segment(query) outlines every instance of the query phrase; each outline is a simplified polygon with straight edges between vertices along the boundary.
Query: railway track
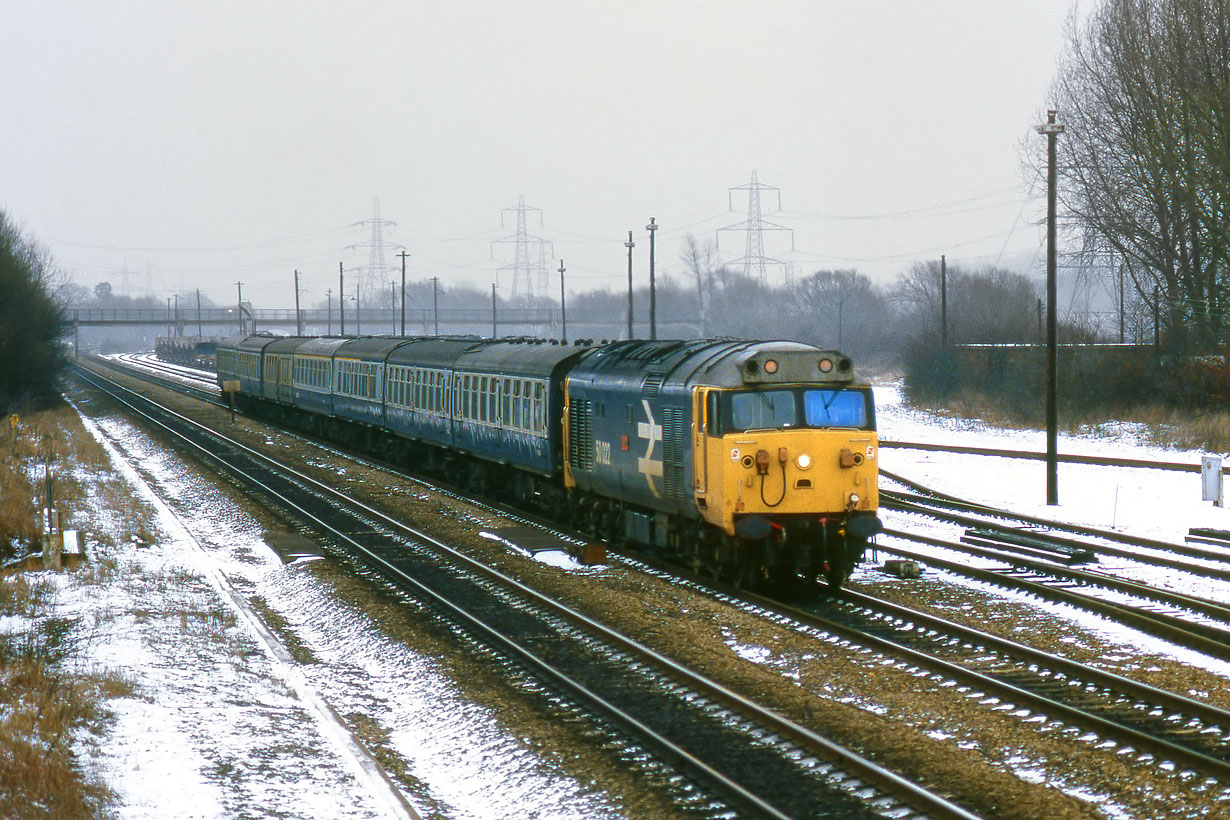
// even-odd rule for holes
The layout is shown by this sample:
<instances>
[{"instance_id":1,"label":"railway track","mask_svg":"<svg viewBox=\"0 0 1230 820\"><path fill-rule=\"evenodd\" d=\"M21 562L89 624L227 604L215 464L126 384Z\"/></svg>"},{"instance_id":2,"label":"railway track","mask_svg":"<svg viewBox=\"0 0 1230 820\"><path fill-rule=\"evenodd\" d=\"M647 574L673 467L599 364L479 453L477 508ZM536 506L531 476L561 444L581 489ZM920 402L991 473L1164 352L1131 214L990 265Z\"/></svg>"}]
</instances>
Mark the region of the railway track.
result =
<instances>
[{"instance_id":1,"label":"railway track","mask_svg":"<svg viewBox=\"0 0 1230 820\"><path fill-rule=\"evenodd\" d=\"M837 601L822 607L792 607L751 595L749 602L795 620L801 628L817 629L903 660L939 678L961 683L968 697L979 698L995 709L1003 704L1030 711L1022 720L1037 715L1097 734L1090 742L1109 740L1125 748L1230 782L1230 711L1151 686L876 597L846 590Z\"/></svg>"},{"instance_id":2,"label":"railway track","mask_svg":"<svg viewBox=\"0 0 1230 820\"><path fill-rule=\"evenodd\" d=\"M688 779L697 788L744 815L777 818L811 816L822 806L842 817L971 817L975 815L691 670L477 562L448 546L265 456L88 370L77 368L78 377L121 402L189 450L223 468L322 535L353 560L432 609L455 630L482 644L550 693L549 700L569 703L572 709Z\"/></svg>"},{"instance_id":3,"label":"railway track","mask_svg":"<svg viewBox=\"0 0 1230 820\"><path fill-rule=\"evenodd\" d=\"M623 555L624 560L671 575L734 604L784 619L799 631L833 638L908 663L939 682L957 682L961 696L978 699L991 708L1015 713L1023 720L1044 717L1039 731L1058 724L1077 734L1093 733L1085 738L1091 745L1108 741L1158 764L1171 763L1230 783L1230 711L1177 693L1171 692L877 597L847 589L829 599L799 605L744 590L636 555Z\"/></svg>"},{"instance_id":4,"label":"railway track","mask_svg":"<svg viewBox=\"0 0 1230 820\"><path fill-rule=\"evenodd\" d=\"M911 664L934 678L958 683L962 696L981 699L990 709L1011 711L1023 720L1042 719L1041 727L1061 725L1061 731L1087 733L1088 743L1111 742L1138 758L1146 758L1230 782L1230 712L1190 698L1141 683L885 601L850 593L822 612L786 607L782 603L724 588L717 594L733 596L746 604L792 619L800 629L825 632ZM643 563L643 555L627 556L629 563ZM981 508L1006 518L1012 514ZM671 566L667 572L678 576L679 568ZM693 579L705 587L713 582ZM951 499L958 508L964 503Z\"/></svg>"},{"instance_id":5,"label":"railway track","mask_svg":"<svg viewBox=\"0 0 1230 820\"><path fill-rule=\"evenodd\" d=\"M960 455L972 455L1029 460L1046 460L1047 456L1045 452L952 445L894 440L881 438L878 445L883 449L909 449L933 452L945 452ZM1070 454L1059 454L1057 458L1058 462L1090 465L1140 468L1199 473L1202 469L1200 464L1180 462L1172 462ZM1223 473L1230 473L1230 463L1223 467Z\"/></svg>"},{"instance_id":6,"label":"railway track","mask_svg":"<svg viewBox=\"0 0 1230 820\"><path fill-rule=\"evenodd\" d=\"M1230 658L1230 608L1223 601L1125 578L1110 572L1066 565L1063 555L1111 556L1221 582L1230 580L1230 551L1190 544L1176 544L1055 522L965 502L932 491L889 473L889 479L910 485L916 495L882 491L883 507L922 516L968 528L958 541L893 528L885 529L888 537L976 556L1001 566L979 567L883 542L877 544L877 549L971 578L1016 589L1049 600L1075 605L1219 658ZM1196 562L1171 558L1164 552L1177 552L1200 560ZM1055 534L1066 530L1087 537L1080 540ZM1116 546L1114 542L1139 547L1135 549Z\"/></svg>"}]
</instances>

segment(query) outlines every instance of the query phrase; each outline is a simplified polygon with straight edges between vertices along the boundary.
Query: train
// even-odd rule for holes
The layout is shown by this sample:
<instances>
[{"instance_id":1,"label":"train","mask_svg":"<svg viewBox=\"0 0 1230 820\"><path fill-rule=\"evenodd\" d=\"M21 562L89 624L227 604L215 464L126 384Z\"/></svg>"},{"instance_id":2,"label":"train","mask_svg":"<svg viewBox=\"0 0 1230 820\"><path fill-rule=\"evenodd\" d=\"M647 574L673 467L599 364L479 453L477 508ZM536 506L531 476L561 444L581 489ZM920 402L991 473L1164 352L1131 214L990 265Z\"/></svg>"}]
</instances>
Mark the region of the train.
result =
<instances>
[{"instance_id":1,"label":"train","mask_svg":"<svg viewBox=\"0 0 1230 820\"><path fill-rule=\"evenodd\" d=\"M155 355L159 360L210 371L216 371L216 353L220 339L216 337L179 337L157 337L155 344Z\"/></svg>"},{"instance_id":2,"label":"train","mask_svg":"<svg viewBox=\"0 0 1230 820\"><path fill-rule=\"evenodd\" d=\"M603 541L653 552L716 578L749 587L780 583L840 587L882 527L878 514L878 445L872 389L857 377L849 356L793 341L681 340L578 341L570 345L537 339L448 336L299 337L259 333L225 339L217 345L217 383L247 413L358 449L368 449L424 475L445 477L485 497L545 515Z\"/></svg>"}]
</instances>

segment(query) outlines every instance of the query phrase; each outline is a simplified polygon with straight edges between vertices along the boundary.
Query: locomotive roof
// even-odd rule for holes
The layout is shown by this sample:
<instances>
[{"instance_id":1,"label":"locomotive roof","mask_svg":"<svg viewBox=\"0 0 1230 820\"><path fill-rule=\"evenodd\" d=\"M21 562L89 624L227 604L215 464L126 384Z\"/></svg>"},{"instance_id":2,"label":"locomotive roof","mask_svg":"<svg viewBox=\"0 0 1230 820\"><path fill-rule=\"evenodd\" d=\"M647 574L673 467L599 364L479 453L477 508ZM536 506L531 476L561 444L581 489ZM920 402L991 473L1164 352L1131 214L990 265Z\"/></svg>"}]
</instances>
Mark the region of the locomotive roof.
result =
<instances>
[{"instance_id":1,"label":"locomotive roof","mask_svg":"<svg viewBox=\"0 0 1230 820\"><path fill-rule=\"evenodd\" d=\"M792 341L670 340L642 341L634 340L613 343L596 348L580 362L572 375L647 381L652 379L662 383L710 384L721 387L736 388L755 384L828 382L849 384L854 378L849 358L839 352Z\"/></svg>"}]
</instances>

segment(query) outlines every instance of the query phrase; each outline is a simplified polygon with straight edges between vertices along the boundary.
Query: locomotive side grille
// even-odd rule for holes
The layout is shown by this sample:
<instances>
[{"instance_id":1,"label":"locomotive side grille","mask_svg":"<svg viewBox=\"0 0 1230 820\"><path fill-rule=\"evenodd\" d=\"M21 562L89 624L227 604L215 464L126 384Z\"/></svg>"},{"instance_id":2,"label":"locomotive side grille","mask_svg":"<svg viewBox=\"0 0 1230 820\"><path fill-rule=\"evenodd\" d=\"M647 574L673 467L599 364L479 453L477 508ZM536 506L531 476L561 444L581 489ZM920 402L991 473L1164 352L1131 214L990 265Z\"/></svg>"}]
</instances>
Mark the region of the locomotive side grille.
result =
<instances>
[{"instance_id":1,"label":"locomotive side grille","mask_svg":"<svg viewBox=\"0 0 1230 820\"><path fill-rule=\"evenodd\" d=\"M593 468L594 455L592 425L592 401L583 399L575 399L571 401L569 420L569 463L573 469L588 470Z\"/></svg>"},{"instance_id":2,"label":"locomotive side grille","mask_svg":"<svg viewBox=\"0 0 1230 820\"><path fill-rule=\"evenodd\" d=\"M685 498L683 477L684 471L684 455L685 447L683 410L676 408L663 408L662 424L663 466L664 487L667 498Z\"/></svg>"}]
</instances>

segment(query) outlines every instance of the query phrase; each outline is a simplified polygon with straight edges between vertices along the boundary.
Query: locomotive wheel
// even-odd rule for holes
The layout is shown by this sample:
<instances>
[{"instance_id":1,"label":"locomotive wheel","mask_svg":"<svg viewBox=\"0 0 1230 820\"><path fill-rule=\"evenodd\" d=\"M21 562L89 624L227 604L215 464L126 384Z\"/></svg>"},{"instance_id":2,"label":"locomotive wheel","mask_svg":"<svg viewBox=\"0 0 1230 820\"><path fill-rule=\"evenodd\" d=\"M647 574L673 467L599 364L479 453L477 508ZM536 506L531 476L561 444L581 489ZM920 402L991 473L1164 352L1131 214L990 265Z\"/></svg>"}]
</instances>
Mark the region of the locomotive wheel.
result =
<instances>
[{"instance_id":1,"label":"locomotive wheel","mask_svg":"<svg viewBox=\"0 0 1230 820\"><path fill-rule=\"evenodd\" d=\"M839 590L848 574L843 560L839 560L825 563L824 572L827 583L831 590L835 591Z\"/></svg>"}]
</instances>

